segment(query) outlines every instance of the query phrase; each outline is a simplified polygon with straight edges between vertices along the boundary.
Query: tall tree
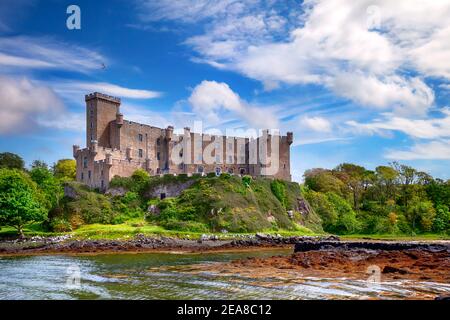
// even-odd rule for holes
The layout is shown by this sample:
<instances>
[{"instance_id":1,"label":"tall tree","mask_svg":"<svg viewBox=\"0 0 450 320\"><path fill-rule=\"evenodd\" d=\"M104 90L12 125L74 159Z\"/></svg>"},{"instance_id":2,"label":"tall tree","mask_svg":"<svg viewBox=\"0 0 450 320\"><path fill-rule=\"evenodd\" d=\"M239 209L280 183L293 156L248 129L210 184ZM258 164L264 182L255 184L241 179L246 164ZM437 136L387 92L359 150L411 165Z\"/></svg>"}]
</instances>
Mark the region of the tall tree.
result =
<instances>
[{"instance_id":1,"label":"tall tree","mask_svg":"<svg viewBox=\"0 0 450 320\"><path fill-rule=\"evenodd\" d=\"M0 224L10 226L16 228L20 236L24 237L23 229L26 224L35 221L41 221L45 219L47 211L43 203L43 198L36 185L25 172L14 169L0 169Z\"/></svg>"},{"instance_id":2,"label":"tall tree","mask_svg":"<svg viewBox=\"0 0 450 320\"><path fill-rule=\"evenodd\" d=\"M0 153L0 168L4 168L15 169L24 170L24 168L25 164L23 159L18 155L13 153L7 152L3 152L5 153Z\"/></svg>"},{"instance_id":3,"label":"tall tree","mask_svg":"<svg viewBox=\"0 0 450 320\"><path fill-rule=\"evenodd\" d=\"M378 166L376 169L377 183L380 190L382 203L390 199L395 200L396 195L395 189L396 189L395 185L399 174L393 167L387 166Z\"/></svg>"},{"instance_id":4,"label":"tall tree","mask_svg":"<svg viewBox=\"0 0 450 320\"><path fill-rule=\"evenodd\" d=\"M359 210L359 201L363 191L364 187L364 178L366 173L366 169L364 167L353 164L348 163L344 163L335 168L335 172L339 179L344 182L352 193L353 203L353 207L355 210Z\"/></svg>"},{"instance_id":5,"label":"tall tree","mask_svg":"<svg viewBox=\"0 0 450 320\"><path fill-rule=\"evenodd\" d=\"M76 161L72 159L60 159L54 166L54 175L58 178L64 180L75 180L76 176Z\"/></svg>"}]
</instances>

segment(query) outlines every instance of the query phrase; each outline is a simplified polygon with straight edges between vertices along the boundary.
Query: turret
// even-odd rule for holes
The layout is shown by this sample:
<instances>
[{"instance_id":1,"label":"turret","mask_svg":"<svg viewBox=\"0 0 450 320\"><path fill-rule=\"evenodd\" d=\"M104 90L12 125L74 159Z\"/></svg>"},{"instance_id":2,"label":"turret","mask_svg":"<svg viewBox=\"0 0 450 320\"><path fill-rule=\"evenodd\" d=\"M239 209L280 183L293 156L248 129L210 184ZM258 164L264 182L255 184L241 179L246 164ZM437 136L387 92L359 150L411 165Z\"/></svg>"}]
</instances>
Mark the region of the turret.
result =
<instances>
[{"instance_id":1,"label":"turret","mask_svg":"<svg viewBox=\"0 0 450 320\"><path fill-rule=\"evenodd\" d=\"M165 137L167 141L171 141L173 137L173 133L174 127L172 126L168 126L166 129L166 135Z\"/></svg>"},{"instance_id":2,"label":"turret","mask_svg":"<svg viewBox=\"0 0 450 320\"><path fill-rule=\"evenodd\" d=\"M287 132L287 142L290 146L293 142L293 132Z\"/></svg>"},{"instance_id":3,"label":"turret","mask_svg":"<svg viewBox=\"0 0 450 320\"><path fill-rule=\"evenodd\" d=\"M80 149L80 146L76 145L73 145L73 157L76 158L77 158L77 154Z\"/></svg>"},{"instance_id":4,"label":"turret","mask_svg":"<svg viewBox=\"0 0 450 320\"><path fill-rule=\"evenodd\" d=\"M119 128L121 128L123 126L124 122L123 114L121 113L117 113L116 116L116 123Z\"/></svg>"},{"instance_id":5,"label":"turret","mask_svg":"<svg viewBox=\"0 0 450 320\"><path fill-rule=\"evenodd\" d=\"M91 154L92 152L95 156L98 152L98 144L97 140L92 140L91 143L90 148Z\"/></svg>"}]
</instances>

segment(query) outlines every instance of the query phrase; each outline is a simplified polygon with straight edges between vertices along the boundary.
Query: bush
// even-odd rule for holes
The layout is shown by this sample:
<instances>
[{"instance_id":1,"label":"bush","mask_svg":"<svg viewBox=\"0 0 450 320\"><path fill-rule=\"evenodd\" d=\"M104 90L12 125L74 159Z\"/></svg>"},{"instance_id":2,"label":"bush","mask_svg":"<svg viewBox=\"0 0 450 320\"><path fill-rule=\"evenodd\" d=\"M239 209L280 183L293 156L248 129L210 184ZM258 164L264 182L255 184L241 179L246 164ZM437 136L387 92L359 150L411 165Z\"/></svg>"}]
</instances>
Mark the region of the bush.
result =
<instances>
[{"instance_id":1,"label":"bush","mask_svg":"<svg viewBox=\"0 0 450 320\"><path fill-rule=\"evenodd\" d=\"M273 180L270 185L271 189L272 192L282 205L282 206L286 208L287 205L286 190L285 186L283 182L279 180Z\"/></svg>"},{"instance_id":2,"label":"bush","mask_svg":"<svg viewBox=\"0 0 450 320\"><path fill-rule=\"evenodd\" d=\"M248 175L246 175L242 177L242 181L245 187L249 188L250 186L252 181L252 177Z\"/></svg>"},{"instance_id":3,"label":"bush","mask_svg":"<svg viewBox=\"0 0 450 320\"><path fill-rule=\"evenodd\" d=\"M57 232L68 232L72 231L72 227L71 225L66 219L58 217L59 218L55 218L50 221L50 227L52 231Z\"/></svg>"},{"instance_id":4,"label":"bush","mask_svg":"<svg viewBox=\"0 0 450 320\"><path fill-rule=\"evenodd\" d=\"M169 230L173 230L187 232L196 232L200 233L204 232L208 232L209 230L208 226L203 223L198 222L194 221L181 221L174 219L169 219L161 224L163 227Z\"/></svg>"}]
</instances>

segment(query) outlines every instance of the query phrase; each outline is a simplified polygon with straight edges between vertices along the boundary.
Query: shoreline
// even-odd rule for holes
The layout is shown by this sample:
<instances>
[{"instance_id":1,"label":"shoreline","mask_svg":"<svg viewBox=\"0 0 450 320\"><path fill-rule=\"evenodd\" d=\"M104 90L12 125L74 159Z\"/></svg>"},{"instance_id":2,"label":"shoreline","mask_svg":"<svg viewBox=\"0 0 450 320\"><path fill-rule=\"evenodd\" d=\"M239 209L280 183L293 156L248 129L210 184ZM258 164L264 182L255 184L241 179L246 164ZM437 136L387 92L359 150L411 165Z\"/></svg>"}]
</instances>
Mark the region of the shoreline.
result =
<instances>
[{"instance_id":1,"label":"shoreline","mask_svg":"<svg viewBox=\"0 0 450 320\"><path fill-rule=\"evenodd\" d=\"M292 253L312 251L327 251L336 249L349 251L354 249L387 251L394 250L407 250L411 249L422 250L432 250L438 246L450 247L450 240L420 240L416 241L406 240L349 239L342 240L335 236L297 236L285 237L269 235L257 234L239 239L222 240L212 237L198 240L167 237L149 237L142 235L137 235L134 239L124 240L83 240L67 238L33 238L22 241L0 241L0 257L48 255L88 255L111 254L121 254L128 253L132 254L147 253L190 253L244 251L284 249L291 249Z\"/></svg>"}]
</instances>

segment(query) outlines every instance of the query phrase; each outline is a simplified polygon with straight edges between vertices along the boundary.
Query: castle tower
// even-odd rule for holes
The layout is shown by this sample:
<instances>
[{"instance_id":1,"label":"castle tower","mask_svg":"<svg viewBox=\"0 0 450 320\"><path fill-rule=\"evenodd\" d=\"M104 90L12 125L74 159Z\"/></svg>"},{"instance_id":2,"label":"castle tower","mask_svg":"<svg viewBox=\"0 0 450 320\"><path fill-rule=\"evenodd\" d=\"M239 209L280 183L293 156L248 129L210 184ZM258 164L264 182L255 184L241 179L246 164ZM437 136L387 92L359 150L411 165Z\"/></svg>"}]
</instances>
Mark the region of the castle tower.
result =
<instances>
[{"instance_id":1,"label":"castle tower","mask_svg":"<svg viewBox=\"0 0 450 320\"><path fill-rule=\"evenodd\" d=\"M115 97L95 92L85 96L86 106L86 146L89 148L92 142L96 141L98 146L111 148L111 144L109 124L113 121L115 121L120 113L120 99Z\"/></svg>"}]
</instances>

